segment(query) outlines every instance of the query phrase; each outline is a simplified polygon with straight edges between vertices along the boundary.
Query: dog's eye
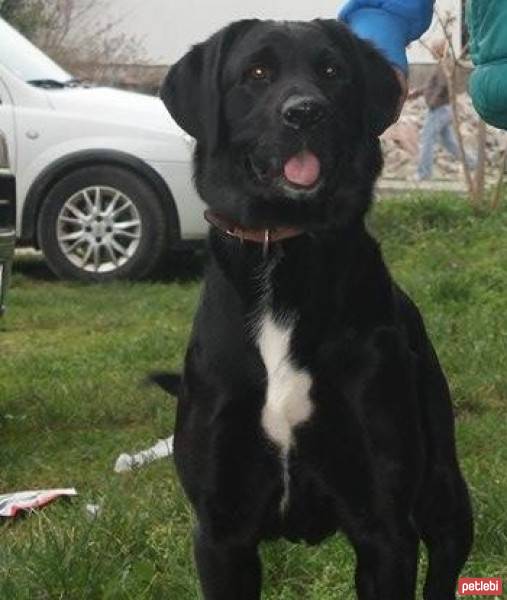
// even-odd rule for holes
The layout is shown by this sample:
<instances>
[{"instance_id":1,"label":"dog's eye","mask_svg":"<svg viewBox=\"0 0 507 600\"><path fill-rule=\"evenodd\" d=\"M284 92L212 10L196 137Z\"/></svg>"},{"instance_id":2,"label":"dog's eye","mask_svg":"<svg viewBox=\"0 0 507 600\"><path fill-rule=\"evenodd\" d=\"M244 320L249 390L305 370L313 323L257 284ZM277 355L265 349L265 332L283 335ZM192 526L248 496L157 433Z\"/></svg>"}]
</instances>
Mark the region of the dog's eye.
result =
<instances>
[{"instance_id":1,"label":"dog's eye","mask_svg":"<svg viewBox=\"0 0 507 600\"><path fill-rule=\"evenodd\" d=\"M271 70L267 67L263 65L255 65L248 70L247 74L249 78L256 80L265 80L270 78L271 74Z\"/></svg>"},{"instance_id":2,"label":"dog's eye","mask_svg":"<svg viewBox=\"0 0 507 600\"><path fill-rule=\"evenodd\" d=\"M338 70L336 66L332 65L325 65L322 70L322 75L327 78L330 79L336 78L338 74Z\"/></svg>"}]
</instances>

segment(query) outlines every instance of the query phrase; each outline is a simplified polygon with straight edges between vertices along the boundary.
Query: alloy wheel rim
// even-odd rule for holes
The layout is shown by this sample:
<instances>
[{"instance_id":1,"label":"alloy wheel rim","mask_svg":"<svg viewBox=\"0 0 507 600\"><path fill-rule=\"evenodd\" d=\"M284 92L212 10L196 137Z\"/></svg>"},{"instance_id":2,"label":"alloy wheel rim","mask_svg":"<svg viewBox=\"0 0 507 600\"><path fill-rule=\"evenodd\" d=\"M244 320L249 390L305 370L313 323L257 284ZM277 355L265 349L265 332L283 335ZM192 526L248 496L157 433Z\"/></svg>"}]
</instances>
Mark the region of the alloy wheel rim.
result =
<instances>
[{"instance_id":1,"label":"alloy wheel rim","mask_svg":"<svg viewBox=\"0 0 507 600\"><path fill-rule=\"evenodd\" d=\"M64 202L57 219L57 240L61 251L72 264L82 270L94 273L110 273L122 267L135 253L140 243L142 223L140 214L132 200L124 193L114 188L105 186L91 186L78 191Z\"/></svg>"}]
</instances>

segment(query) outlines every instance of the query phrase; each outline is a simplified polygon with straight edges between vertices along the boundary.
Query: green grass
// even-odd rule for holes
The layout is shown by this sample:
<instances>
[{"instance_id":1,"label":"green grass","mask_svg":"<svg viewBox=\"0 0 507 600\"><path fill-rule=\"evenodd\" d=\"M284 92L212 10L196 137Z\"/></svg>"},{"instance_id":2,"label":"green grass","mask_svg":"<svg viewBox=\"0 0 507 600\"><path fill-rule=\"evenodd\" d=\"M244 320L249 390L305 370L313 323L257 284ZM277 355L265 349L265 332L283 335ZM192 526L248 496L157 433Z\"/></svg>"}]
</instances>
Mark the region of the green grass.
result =
<instances>
[{"instance_id":1,"label":"green grass","mask_svg":"<svg viewBox=\"0 0 507 600\"><path fill-rule=\"evenodd\" d=\"M112 466L119 453L145 447L172 431L175 407L162 392L139 385L148 370L180 367L199 292L201 267L199 259L173 264L170 277L155 283L121 283L95 287L55 281L39 259L24 257L16 261L8 314L0 324L0 492L59 486L76 486L80 495L71 502L56 502L38 513L0 525L0 599L106 598L194 600L199 597L191 555L192 514L179 488L171 461L160 461L132 474L115 475ZM473 554L464 573L470 576L507 576L507 423L505 406L507 401L507 210L493 216L474 216L460 198L441 196L382 201L370 219L394 275L419 305L450 381L458 417L458 443L462 465L471 488L475 510L477 533ZM338 536L315 549L279 542L263 545L266 600L352 600L354 559L348 544ZM97 519L87 517L85 503L100 503L103 511Z\"/></svg>"}]
</instances>

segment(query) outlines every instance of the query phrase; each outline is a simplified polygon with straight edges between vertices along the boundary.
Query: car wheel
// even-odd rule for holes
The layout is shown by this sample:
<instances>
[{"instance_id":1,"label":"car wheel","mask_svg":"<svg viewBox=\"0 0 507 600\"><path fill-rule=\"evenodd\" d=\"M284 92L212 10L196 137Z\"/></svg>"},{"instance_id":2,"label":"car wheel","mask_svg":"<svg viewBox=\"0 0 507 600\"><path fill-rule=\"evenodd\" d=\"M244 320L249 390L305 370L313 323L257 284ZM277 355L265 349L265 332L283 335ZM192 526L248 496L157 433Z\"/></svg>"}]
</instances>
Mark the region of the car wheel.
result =
<instances>
[{"instance_id":1,"label":"car wheel","mask_svg":"<svg viewBox=\"0 0 507 600\"><path fill-rule=\"evenodd\" d=\"M42 205L38 221L38 237L41 248L51 269L60 277L100 282L121 278L144 278L157 266L169 243L169 229L166 216L153 189L138 176L120 167L106 166L95 166L77 170L65 176L52 187Z\"/></svg>"}]
</instances>

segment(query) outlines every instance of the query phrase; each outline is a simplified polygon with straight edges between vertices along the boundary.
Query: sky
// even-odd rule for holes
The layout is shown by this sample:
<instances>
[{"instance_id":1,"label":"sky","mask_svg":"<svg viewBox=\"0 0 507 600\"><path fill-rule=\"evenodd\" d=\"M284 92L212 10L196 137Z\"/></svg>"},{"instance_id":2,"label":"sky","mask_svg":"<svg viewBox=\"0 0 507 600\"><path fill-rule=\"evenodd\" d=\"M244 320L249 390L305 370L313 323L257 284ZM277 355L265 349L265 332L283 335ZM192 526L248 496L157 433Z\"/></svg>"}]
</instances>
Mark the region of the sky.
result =
<instances>
[{"instance_id":1,"label":"sky","mask_svg":"<svg viewBox=\"0 0 507 600\"><path fill-rule=\"evenodd\" d=\"M203 40L222 26L234 20L251 17L296 20L307 20L318 17L334 19L343 0L312 0L305 2L301 0L223 0L212 2L201 0L102 0L102 10L97 19L103 18L104 8L117 23L116 28L130 35L135 35L142 39L150 62L165 64L170 64L179 58L192 44ZM410 53L412 58L418 61L427 59L424 50L416 43ZM437 0L437 5L444 9L458 4L459 0Z\"/></svg>"}]
</instances>

